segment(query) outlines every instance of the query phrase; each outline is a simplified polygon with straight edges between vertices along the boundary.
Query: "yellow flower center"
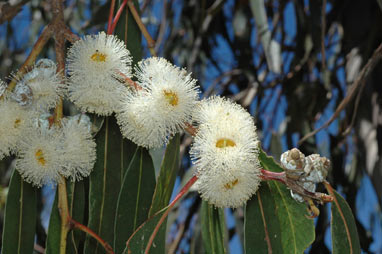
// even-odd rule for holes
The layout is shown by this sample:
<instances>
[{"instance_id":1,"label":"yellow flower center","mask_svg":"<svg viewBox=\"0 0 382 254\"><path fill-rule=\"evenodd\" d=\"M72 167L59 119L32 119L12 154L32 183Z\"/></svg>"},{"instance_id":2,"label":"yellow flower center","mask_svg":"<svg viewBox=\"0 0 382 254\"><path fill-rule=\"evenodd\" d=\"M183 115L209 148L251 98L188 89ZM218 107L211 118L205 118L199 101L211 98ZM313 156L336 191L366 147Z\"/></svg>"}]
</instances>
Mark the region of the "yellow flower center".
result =
<instances>
[{"instance_id":1,"label":"yellow flower center","mask_svg":"<svg viewBox=\"0 0 382 254\"><path fill-rule=\"evenodd\" d=\"M178 105L178 98L177 94L173 92L170 90L171 91L165 90L164 89L164 94L165 98L170 105L174 106Z\"/></svg>"},{"instance_id":2,"label":"yellow flower center","mask_svg":"<svg viewBox=\"0 0 382 254\"><path fill-rule=\"evenodd\" d=\"M224 184L224 187L226 190L231 189L236 185L237 185L239 181L237 180L239 179L236 179L228 183Z\"/></svg>"},{"instance_id":3,"label":"yellow flower center","mask_svg":"<svg viewBox=\"0 0 382 254\"><path fill-rule=\"evenodd\" d=\"M226 138L221 138L223 139L219 139L216 143L216 147L221 148L232 147L236 146L236 144L233 140Z\"/></svg>"},{"instance_id":4,"label":"yellow flower center","mask_svg":"<svg viewBox=\"0 0 382 254\"><path fill-rule=\"evenodd\" d=\"M101 53L97 50L96 49L96 53L95 53L91 56L91 60L92 60L96 62L105 62L106 60L106 54Z\"/></svg>"},{"instance_id":5,"label":"yellow flower center","mask_svg":"<svg viewBox=\"0 0 382 254\"><path fill-rule=\"evenodd\" d=\"M14 128L18 128L21 122L21 119L17 118L14 123Z\"/></svg>"},{"instance_id":6,"label":"yellow flower center","mask_svg":"<svg viewBox=\"0 0 382 254\"><path fill-rule=\"evenodd\" d=\"M38 149L35 154L36 159L40 165L44 166L46 163L46 161L44 157L43 151L40 149Z\"/></svg>"}]
</instances>

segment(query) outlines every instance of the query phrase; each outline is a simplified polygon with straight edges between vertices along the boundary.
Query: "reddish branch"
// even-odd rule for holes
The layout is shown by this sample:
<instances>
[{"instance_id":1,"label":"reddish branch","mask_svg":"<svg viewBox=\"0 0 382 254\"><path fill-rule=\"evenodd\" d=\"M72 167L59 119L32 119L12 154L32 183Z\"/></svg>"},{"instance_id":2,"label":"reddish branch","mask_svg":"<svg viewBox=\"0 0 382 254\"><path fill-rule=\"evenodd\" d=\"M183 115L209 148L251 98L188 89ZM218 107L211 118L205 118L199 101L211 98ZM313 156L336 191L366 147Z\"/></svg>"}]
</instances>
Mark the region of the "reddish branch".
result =
<instances>
[{"instance_id":1,"label":"reddish branch","mask_svg":"<svg viewBox=\"0 0 382 254\"><path fill-rule=\"evenodd\" d=\"M310 192L308 191L300 185L298 179L293 179L287 176L285 172L274 172L263 169L261 169L261 176L260 176L262 180L274 180L280 182L284 184L291 190L294 192L317 201L327 203L325 202L330 202L334 201L332 196L317 192Z\"/></svg>"},{"instance_id":2,"label":"reddish branch","mask_svg":"<svg viewBox=\"0 0 382 254\"><path fill-rule=\"evenodd\" d=\"M70 222L71 228L78 229L86 233L91 236L101 244L108 254L114 254L112 247L105 241L93 231L91 229L80 223L71 218L70 217Z\"/></svg>"},{"instance_id":3,"label":"reddish branch","mask_svg":"<svg viewBox=\"0 0 382 254\"><path fill-rule=\"evenodd\" d=\"M112 34L114 31L123 11L126 6L128 0L124 0L117 12L115 17L114 18L110 28L109 34Z\"/></svg>"},{"instance_id":4,"label":"reddish branch","mask_svg":"<svg viewBox=\"0 0 382 254\"><path fill-rule=\"evenodd\" d=\"M115 0L111 0L111 5L109 15L108 21L107 34L112 34L111 28L112 24L114 11L115 7Z\"/></svg>"},{"instance_id":5,"label":"reddish branch","mask_svg":"<svg viewBox=\"0 0 382 254\"><path fill-rule=\"evenodd\" d=\"M165 220L167 216L175 204L187 193L190 188L196 181L198 179L197 176L193 176L180 191L174 199L166 209L167 209L163 214L151 235L149 239L145 250L145 254L148 254L150 249L157 234L160 228L160 227ZM139 227L132 236L138 231L142 228L140 227ZM132 237L131 236L129 240L126 244L128 245ZM161 212L161 211L157 213L157 214Z\"/></svg>"}]
</instances>

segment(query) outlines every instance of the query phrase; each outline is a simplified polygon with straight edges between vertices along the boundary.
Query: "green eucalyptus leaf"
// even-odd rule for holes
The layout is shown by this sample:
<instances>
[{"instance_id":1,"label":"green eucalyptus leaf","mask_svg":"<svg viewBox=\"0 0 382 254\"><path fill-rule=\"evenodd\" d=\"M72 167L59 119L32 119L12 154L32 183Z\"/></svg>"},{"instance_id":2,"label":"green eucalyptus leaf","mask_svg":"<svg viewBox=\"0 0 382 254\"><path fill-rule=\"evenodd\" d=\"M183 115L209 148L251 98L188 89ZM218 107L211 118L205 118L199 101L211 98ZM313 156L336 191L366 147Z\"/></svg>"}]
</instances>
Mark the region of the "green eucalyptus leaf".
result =
<instances>
[{"instance_id":1,"label":"green eucalyptus leaf","mask_svg":"<svg viewBox=\"0 0 382 254\"><path fill-rule=\"evenodd\" d=\"M117 198L119 194L122 180L136 148L136 146L122 137L119 127L114 116L105 117L105 122L96 137L97 149L97 158L94 169L89 178L89 216L88 227L108 243L112 245L114 241L114 228L117 205ZM87 235L85 243L85 253L95 254L100 253L104 253L104 249L96 240Z\"/></svg>"},{"instance_id":2,"label":"green eucalyptus leaf","mask_svg":"<svg viewBox=\"0 0 382 254\"><path fill-rule=\"evenodd\" d=\"M227 252L224 245L226 236L225 237L226 228L225 223L224 212L222 208L216 208L212 205L209 205L206 201L202 201L201 213L202 235L203 240L204 248L207 254L223 254Z\"/></svg>"},{"instance_id":3,"label":"green eucalyptus leaf","mask_svg":"<svg viewBox=\"0 0 382 254\"><path fill-rule=\"evenodd\" d=\"M94 171L90 176L89 193L89 219L88 226L104 240L110 244L114 244L114 229L117 204L117 198L121 189L122 181L136 148L132 143L123 139L114 117L106 117L102 127L96 137L97 147L97 159ZM141 33L131 13L127 15L127 7L123 12L116 27L115 33L120 39L125 41L127 47L133 57L133 64L142 59ZM104 249L93 239L88 236L85 245L85 253L93 254L100 253L104 253ZM123 2L117 2L115 11L117 11ZM138 1L134 0L134 4L139 12L139 6Z\"/></svg>"},{"instance_id":4,"label":"green eucalyptus leaf","mask_svg":"<svg viewBox=\"0 0 382 254\"><path fill-rule=\"evenodd\" d=\"M55 198L53 203L51 212L50 217L48 230L46 242L45 253L48 254L59 253L60 244L61 230L61 221L59 212L58 207L58 191L56 191Z\"/></svg>"},{"instance_id":5,"label":"green eucalyptus leaf","mask_svg":"<svg viewBox=\"0 0 382 254\"><path fill-rule=\"evenodd\" d=\"M145 222L141 225L138 228L131 236L128 240L126 244L127 245L123 253L126 254L134 253L135 254L144 254L149 240L162 215L165 213L166 209L162 210L164 211L159 212L150 218ZM158 245L158 234L154 239L150 249L150 254L157 253ZM161 249L160 249L162 254L166 253ZM160 238L159 241L163 241Z\"/></svg>"},{"instance_id":6,"label":"green eucalyptus leaf","mask_svg":"<svg viewBox=\"0 0 382 254\"><path fill-rule=\"evenodd\" d=\"M136 232L132 235L128 241L128 245L123 253L144 253L148 240L156 227L161 215L163 214L165 210L160 211L168 205L170 200L179 166L179 153L180 137L178 133L168 144L166 150L163 160L155 189L149 214L150 219L143 223ZM165 253L165 247L166 219L162 224L158 231L150 250L150 254L157 253Z\"/></svg>"},{"instance_id":7,"label":"green eucalyptus leaf","mask_svg":"<svg viewBox=\"0 0 382 254\"><path fill-rule=\"evenodd\" d=\"M355 222L354 217L351 210L349 206L343 197L339 193L332 189L330 194L334 197L334 201L331 206L331 214L332 212L331 221L332 249L333 254L346 253L356 254L361 253L360 243Z\"/></svg>"},{"instance_id":8,"label":"green eucalyptus leaf","mask_svg":"<svg viewBox=\"0 0 382 254\"><path fill-rule=\"evenodd\" d=\"M3 232L1 253L6 254L8 253L27 254L33 253L34 245L34 239L36 230L37 208L37 193L35 188L30 184L23 181L18 171L14 169L10 182L5 208L5 214Z\"/></svg>"},{"instance_id":9,"label":"green eucalyptus leaf","mask_svg":"<svg viewBox=\"0 0 382 254\"><path fill-rule=\"evenodd\" d=\"M172 139L167 146L165 154L161 165L160 174L159 174L151 208L149 213L150 217L163 208L167 206L170 200L176 178L179 168L179 155L180 139L180 135L176 134Z\"/></svg>"},{"instance_id":10,"label":"green eucalyptus leaf","mask_svg":"<svg viewBox=\"0 0 382 254\"><path fill-rule=\"evenodd\" d=\"M180 136L178 133L172 139L167 146L165 154L162 162L160 171L155 189L151 207L149 212L149 216L153 216L157 212L168 205L172 194L176 178L179 168L179 158ZM150 252L153 253L164 253L165 249L166 231L167 219L162 225L156 237L157 241L157 245L155 249Z\"/></svg>"},{"instance_id":11,"label":"green eucalyptus leaf","mask_svg":"<svg viewBox=\"0 0 382 254\"><path fill-rule=\"evenodd\" d=\"M268 181L267 183L271 192L274 201L276 206L277 219L279 220L281 232L281 241L283 249L283 253L303 253L306 248L308 248L315 238L315 231L313 219L307 218L307 210L305 204L296 202L291 196L289 191L286 186L278 182L272 181ZM268 157L261 149L259 157L261 164L263 168L270 171L279 172L283 171L281 167L274 161L273 157Z\"/></svg>"},{"instance_id":12,"label":"green eucalyptus leaf","mask_svg":"<svg viewBox=\"0 0 382 254\"><path fill-rule=\"evenodd\" d=\"M121 40L125 41L127 49L129 50L133 58L133 65L142 59L143 52L142 51L141 36L141 32L132 15L129 11L128 16L124 10L115 29L115 33ZM134 5L139 14L139 4L137 0L133 0ZM117 10L122 2L122 1L121 1L115 6Z\"/></svg>"},{"instance_id":13,"label":"green eucalyptus leaf","mask_svg":"<svg viewBox=\"0 0 382 254\"><path fill-rule=\"evenodd\" d=\"M143 223L147 220L150 207L155 186L155 171L152 160L147 150L143 148L138 148L125 175L123 182L121 191L118 197L117 211L114 229L115 238L114 241L114 253L122 253L126 246L126 241L135 230Z\"/></svg>"},{"instance_id":14,"label":"green eucalyptus leaf","mask_svg":"<svg viewBox=\"0 0 382 254\"><path fill-rule=\"evenodd\" d=\"M277 217L275 201L269 188L268 184L262 184L256 194L246 204L244 216L244 245L245 253L282 253L283 251L281 239L281 230L279 221Z\"/></svg>"}]
</instances>

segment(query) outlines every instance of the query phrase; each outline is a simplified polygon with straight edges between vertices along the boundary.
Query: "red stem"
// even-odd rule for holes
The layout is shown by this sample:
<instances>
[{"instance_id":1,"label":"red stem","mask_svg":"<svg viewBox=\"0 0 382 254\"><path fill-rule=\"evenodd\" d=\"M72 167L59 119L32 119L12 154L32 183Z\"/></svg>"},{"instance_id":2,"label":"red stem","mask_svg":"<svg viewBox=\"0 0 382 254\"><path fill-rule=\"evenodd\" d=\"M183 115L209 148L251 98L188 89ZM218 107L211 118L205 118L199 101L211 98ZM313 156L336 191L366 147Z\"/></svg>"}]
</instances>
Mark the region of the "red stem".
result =
<instances>
[{"instance_id":1,"label":"red stem","mask_svg":"<svg viewBox=\"0 0 382 254\"><path fill-rule=\"evenodd\" d=\"M261 180L275 180L280 182L284 184L286 184L286 177L285 172L274 172L263 169L261 169L261 173L263 173L259 176L263 179Z\"/></svg>"},{"instance_id":2,"label":"red stem","mask_svg":"<svg viewBox=\"0 0 382 254\"><path fill-rule=\"evenodd\" d=\"M159 221L150 237L145 250L145 254L148 254L156 235L158 232L161 225L164 221L169 213L171 209L187 192L190 188L195 182L198 178L195 174L186 184L180 191L174 199L167 207L167 209L162 216Z\"/></svg>"},{"instance_id":3,"label":"red stem","mask_svg":"<svg viewBox=\"0 0 382 254\"><path fill-rule=\"evenodd\" d=\"M107 30L107 34L110 34L108 35L112 34L111 29L113 17L115 6L115 0L111 0L111 5L109 14L108 25Z\"/></svg>"},{"instance_id":4,"label":"red stem","mask_svg":"<svg viewBox=\"0 0 382 254\"><path fill-rule=\"evenodd\" d=\"M188 133L194 137L195 135L196 137L197 129L198 128L196 128L189 123L186 123L186 127L185 129Z\"/></svg>"},{"instance_id":5,"label":"red stem","mask_svg":"<svg viewBox=\"0 0 382 254\"><path fill-rule=\"evenodd\" d=\"M76 228L90 235L91 236L101 244L107 252L109 254L114 254L112 247L99 236L93 231L91 229L80 223L71 218L70 219L70 223L74 229L75 228Z\"/></svg>"},{"instance_id":6,"label":"red stem","mask_svg":"<svg viewBox=\"0 0 382 254\"><path fill-rule=\"evenodd\" d=\"M123 11L123 10L125 7L127 3L127 0L124 0L117 12L112 23L110 30L108 34L112 34L113 33L118 22Z\"/></svg>"},{"instance_id":7,"label":"red stem","mask_svg":"<svg viewBox=\"0 0 382 254\"><path fill-rule=\"evenodd\" d=\"M123 73L118 71L118 73L128 84L129 82L129 85L133 87L137 90L141 90L143 88L140 86L135 82L128 77L124 74Z\"/></svg>"}]
</instances>

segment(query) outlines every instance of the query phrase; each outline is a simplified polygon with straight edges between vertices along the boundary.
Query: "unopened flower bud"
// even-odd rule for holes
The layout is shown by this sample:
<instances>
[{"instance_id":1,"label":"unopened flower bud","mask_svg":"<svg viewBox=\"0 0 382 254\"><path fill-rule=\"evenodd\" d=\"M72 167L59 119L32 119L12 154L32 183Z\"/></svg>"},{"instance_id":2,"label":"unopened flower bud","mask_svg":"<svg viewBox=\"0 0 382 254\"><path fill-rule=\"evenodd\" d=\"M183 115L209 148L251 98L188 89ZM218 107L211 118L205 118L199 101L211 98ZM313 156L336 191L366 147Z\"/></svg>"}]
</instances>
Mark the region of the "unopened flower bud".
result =
<instances>
[{"instance_id":1,"label":"unopened flower bud","mask_svg":"<svg viewBox=\"0 0 382 254\"><path fill-rule=\"evenodd\" d=\"M50 77L55 75L56 71L56 65L52 60L48 59L41 59L37 61L35 65L35 69L36 67L40 73L46 77Z\"/></svg>"},{"instance_id":2,"label":"unopened flower bud","mask_svg":"<svg viewBox=\"0 0 382 254\"><path fill-rule=\"evenodd\" d=\"M291 149L285 152L281 155L281 163L285 170L288 176L288 177L297 178L301 176L304 172L305 162L305 156L301 151L296 148Z\"/></svg>"},{"instance_id":3,"label":"unopened flower bud","mask_svg":"<svg viewBox=\"0 0 382 254\"><path fill-rule=\"evenodd\" d=\"M13 99L17 102L22 106L30 105L32 103L33 97L33 93L31 88L23 82L21 81L22 82L18 82L15 87L12 95L12 99Z\"/></svg>"},{"instance_id":4,"label":"unopened flower bud","mask_svg":"<svg viewBox=\"0 0 382 254\"><path fill-rule=\"evenodd\" d=\"M330 160L325 157L319 157L321 156L317 154L313 154L308 156L305 158L305 166L304 170L307 176L306 178L307 180L315 183L319 183L324 181L328 173L328 170L330 166Z\"/></svg>"}]
</instances>

